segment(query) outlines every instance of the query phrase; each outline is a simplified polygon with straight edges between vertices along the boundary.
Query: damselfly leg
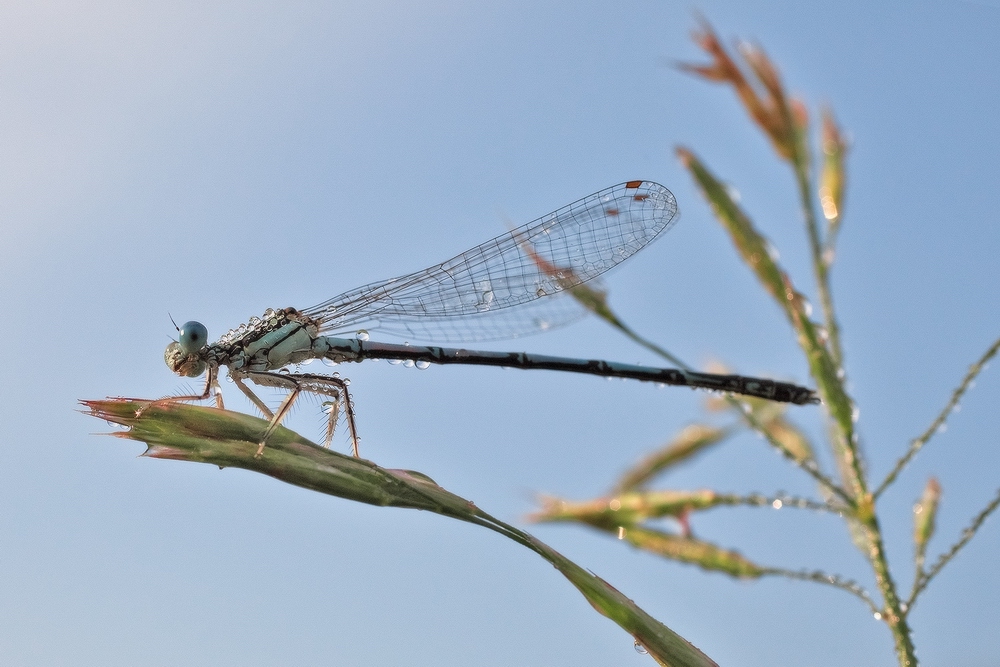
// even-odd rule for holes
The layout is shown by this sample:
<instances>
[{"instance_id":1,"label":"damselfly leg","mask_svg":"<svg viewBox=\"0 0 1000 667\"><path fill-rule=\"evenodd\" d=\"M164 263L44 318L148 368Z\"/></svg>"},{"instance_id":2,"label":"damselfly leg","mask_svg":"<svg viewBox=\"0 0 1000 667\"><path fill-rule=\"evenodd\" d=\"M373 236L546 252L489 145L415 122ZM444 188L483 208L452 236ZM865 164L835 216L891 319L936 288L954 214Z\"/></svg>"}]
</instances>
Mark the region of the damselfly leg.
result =
<instances>
[{"instance_id":1,"label":"damselfly leg","mask_svg":"<svg viewBox=\"0 0 1000 667\"><path fill-rule=\"evenodd\" d=\"M261 456L266 445L267 440L281 423L302 392L328 397L333 408L328 410L326 435L324 446L330 448L342 402L351 442L352 453L355 457L359 456L359 438L357 433L353 403L350 397L347 382L341 378L328 375L263 372L232 372L230 376L238 388L271 421L262 436L255 457ZM275 411L271 411L261 399L241 380L245 378L258 385L285 389L289 392Z\"/></svg>"}]
</instances>

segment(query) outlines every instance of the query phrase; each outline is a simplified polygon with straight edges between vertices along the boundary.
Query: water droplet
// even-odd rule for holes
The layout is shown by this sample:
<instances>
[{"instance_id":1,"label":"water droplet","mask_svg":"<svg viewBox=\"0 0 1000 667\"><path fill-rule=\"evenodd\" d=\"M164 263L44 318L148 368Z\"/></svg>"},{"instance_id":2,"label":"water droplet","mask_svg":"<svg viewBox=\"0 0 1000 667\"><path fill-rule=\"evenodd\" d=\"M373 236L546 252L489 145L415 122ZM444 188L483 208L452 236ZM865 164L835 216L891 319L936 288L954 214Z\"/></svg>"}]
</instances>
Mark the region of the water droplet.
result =
<instances>
[{"instance_id":1,"label":"water droplet","mask_svg":"<svg viewBox=\"0 0 1000 667\"><path fill-rule=\"evenodd\" d=\"M772 245L770 241L766 241L765 249L767 253L771 260L777 262L780 258L780 254L776 247Z\"/></svg>"},{"instance_id":2,"label":"water droplet","mask_svg":"<svg viewBox=\"0 0 1000 667\"><path fill-rule=\"evenodd\" d=\"M228 375L226 377L226 381L230 383L234 382L234 380L232 376Z\"/></svg>"},{"instance_id":3,"label":"water droplet","mask_svg":"<svg viewBox=\"0 0 1000 667\"><path fill-rule=\"evenodd\" d=\"M403 361L404 368L405 367L410 368L414 366L414 361L411 359L407 359Z\"/></svg>"},{"instance_id":4,"label":"water droplet","mask_svg":"<svg viewBox=\"0 0 1000 667\"><path fill-rule=\"evenodd\" d=\"M636 652L642 655L646 655L650 652L637 640L634 640L634 648Z\"/></svg>"},{"instance_id":5,"label":"water droplet","mask_svg":"<svg viewBox=\"0 0 1000 667\"><path fill-rule=\"evenodd\" d=\"M851 419L852 423L857 423L859 419L860 411L858 407L854 405L851 412Z\"/></svg>"},{"instance_id":6,"label":"water droplet","mask_svg":"<svg viewBox=\"0 0 1000 667\"><path fill-rule=\"evenodd\" d=\"M325 366L331 367L335 367L339 365L340 364L336 361L328 358L324 358L323 357L322 362Z\"/></svg>"},{"instance_id":7,"label":"water droplet","mask_svg":"<svg viewBox=\"0 0 1000 667\"><path fill-rule=\"evenodd\" d=\"M874 619L877 620L877 621L882 619L882 614L879 612L875 612L873 615Z\"/></svg>"},{"instance_id":8,"label":"water droplet","mask_svg":"<svg viewBox=\"0 0 1000 667\"><path fill-rule=\"evenodd\" d=\"M726 183L728 184L724 184L724 189L726 193L729 197L734 203L739 203L741 199L741 195L739 191L733 185Z\"/></svg>"},{"instance_id":9,"label":"water droplet","mask_svg":"<svg viewBox=\"0 0 1000 667\"><path fill-rule=\"evenodd\" d=\"M781 509L783 505L783 501L779 499L775 499L771 504L774 509Z\"/></svg>"},{"instance_id":10,"label":"water droplet","mask_svg":"<svg viewBox=\"0 0 1000 667\"><path fill-rule=\"evenodd\" d=\"M625 538L627 532L624 526L619 526L618 528L618 532L617 539L622 540Z\"/></svg>"},{"instance_id":11,"label":"water droplet","mask_svg":"<svg viewBox=\"0 0 1000 667\"><path fill-rule=\"evenodd\" d=\"M403 362L399 359L389 359L388 362L391 365L397 365Z\"/></svg>"},{"instance_id":12,"label":"water droplet","mask_svg":"<svg viewBox=\"0 0 1000 667\"><path fill-rule=\"evenodd\" d=\"M420 359L415 362L415 367L421 370L428 368L432 364L429 361Z\"/></svg>"},{"instance_id":13,"label":"water droplet","mask_svg":"<svg viewBox=\"0 0 1000 667\"><path fill-rule=\"evenodd\" d=\"M290 374L290 370L287 368L282 368L277 371L281 374L287 375Z\"/></svg>"},{"instance_id":14,"label":"water droplet","mask_svg":"<svg viewBox=\"0 0 1000 667\"><path fill-rule=\"evenodd\" d=\"M348 378L346 378L343 380L343 384L345 387L350 386L351 382L352 381Z\"/></svg>"},{"instance_id":15,"label":"water droplet","mask_svg":"<svg viewBox=\"0 0 1000 667\"><path fill-rule=\"evenodd\" d=\"M366 341L370 339L370 335L368 331L364 329L356 331L356 338L362 341Z\"/></svg>"}]
</instances>

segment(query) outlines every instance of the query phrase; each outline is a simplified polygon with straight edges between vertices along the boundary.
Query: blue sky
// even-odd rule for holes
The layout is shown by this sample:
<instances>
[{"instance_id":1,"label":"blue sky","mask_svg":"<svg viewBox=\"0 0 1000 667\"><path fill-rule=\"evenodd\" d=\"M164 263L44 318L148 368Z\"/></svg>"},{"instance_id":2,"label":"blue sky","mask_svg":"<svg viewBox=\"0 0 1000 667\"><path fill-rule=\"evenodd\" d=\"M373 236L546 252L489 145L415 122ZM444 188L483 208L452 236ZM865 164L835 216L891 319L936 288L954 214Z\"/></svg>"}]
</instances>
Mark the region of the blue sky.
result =
<instances>
[{"instance_id":1,"label":"blue sky","mask_svg":"<svg viewBox=\"0 0 1000 667\"><path fill-rule=\"evenodd\" d=\"M829 103L852 140L847 211L833 281L864 449L876 480L931 421L967 368L999 334L997 197L1000 3L683 3L133 3L13 2L0 7L0 195L2 332L9 351L0 396L7 437L0 448L0 628L0 662L12 665L646 665L625 633L592 610L570 585L533 554L486 531L426 514L357 506L239 471L136 458L142 446L97 435L106 425L74 412L76 399L119 394L156 397L194 386L168 373L161 356L176 320L199 319L215 336L270 307L307 307L357 285L422 268L608 185L639 177L663 182L676 194L683 217L671 232L608 278L613 304L628 323L696 366L720 359L739 371L808 382L806 367L780 312L759 289L674 156L674 146L689 146L733 186L804 292L813 290L792 179L726 91L675 71L671 62L702 59L688 38L698 10L727 38L737 35L759 42L779 65L788 87L815 109ZM365 455L385 466L418 469L502 519L520 522L539 491L581 499L602 493L629 463L703 415L699 393L557 374L457 368L407 369L382 363L350 367ZM741 582L649 557L612 540L567 526L532 526L535 535L604 578L723 665L893 665L890 634L858 601L837 590L780 580ZM932 473L945 489L932 559L997 491L1000 379L993 367L880 505L895 575L906 589L912 576L911 505ZM995 517L924 595L910 619L924 664L995 665L1000 530ZM696 518L696 532L764 563L837 572L871 586L872 577L836 519L786 511L721 510ZM809 480L748 435L666 478L669 487L814 494ZM654 358L594 320L544 335L490 347L648 363ZM290 424L308 436L321 432L316 404L303 403ZM819 409L798 408L791 414L811 434L823 433ZM228 392L230 408L252 408Z\"/></svg>"}]
</instances>

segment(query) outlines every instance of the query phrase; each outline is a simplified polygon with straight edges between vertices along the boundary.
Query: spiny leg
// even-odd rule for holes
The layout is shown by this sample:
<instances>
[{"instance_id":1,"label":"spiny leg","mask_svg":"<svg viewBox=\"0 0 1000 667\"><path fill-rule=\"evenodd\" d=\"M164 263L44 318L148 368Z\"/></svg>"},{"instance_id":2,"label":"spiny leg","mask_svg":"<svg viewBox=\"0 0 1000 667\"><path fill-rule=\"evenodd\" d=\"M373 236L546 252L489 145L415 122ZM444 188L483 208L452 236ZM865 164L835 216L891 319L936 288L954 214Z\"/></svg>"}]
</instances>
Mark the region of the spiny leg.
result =
<instances>
[{"instance_id":1,"label":"spiny leg","mask_svg":"<svg viewBox=\"0 0 1000 667\"><path fill-rule=\"evenodd\" d=\"M193 401L202 401L211 397L213 388L215 389L215 398L217 406L220 410L224 408L221 392L221 388L218 383L218 366L210 365L207 370L205 387L201 394L193 395L169 396L154 400L134 398L120 397L121 400L141 402L146 404L135 411L138 418L149 407L156 404Z\"/></svg>"},{"instance_id":2,"label":"spiny leg","mask_svg":"<svg viewBox=\"0 0 1000 667\"><path fill-rule=\"evenodd\" d=\"M266 418L270 420L274 418L274 414L266 404L248 387L244 383L241 376L234 373L230 373L230 377L239 390L257 407Z\"/></svg>"},{"instance_id":3,"label":"spiny leg","mask_svg":"<svg viewBox=\"0 0 1000 667\"><path fill-rule=\"evenodd\" d=\"M327 401L322 404L324 410L328 416L326 434L324 440L324 447L329 448L331 447L337 423L339 421L340 409L340 402L339 398L334 398L330 401Z\"/></svg>"},{"instance_id":4,"label":"spiny leg","mask_svg":"<svg viewBox=\"0 0 1000 667\"><path fill-rule=\"evenodd\" d=\"M352 402L347 388L347 384L343 379L324 375L308 374L283 374L267 372L249 372L244 376L257 384L289 389L289 393L274 412L270 422L261 439L256 456L262 455L267 440L284 418L301 392L312 393L330 397L338 404L343 400L348 427L351 439L352 453L355 457L359 456L357 432ZM329 447L335 424L328 424L325 446ZM331 411L330 420L336 420L339 416L339 408L335 411ZM258 407L262 406L255 401Z\"/></svg>"}]
</instances>

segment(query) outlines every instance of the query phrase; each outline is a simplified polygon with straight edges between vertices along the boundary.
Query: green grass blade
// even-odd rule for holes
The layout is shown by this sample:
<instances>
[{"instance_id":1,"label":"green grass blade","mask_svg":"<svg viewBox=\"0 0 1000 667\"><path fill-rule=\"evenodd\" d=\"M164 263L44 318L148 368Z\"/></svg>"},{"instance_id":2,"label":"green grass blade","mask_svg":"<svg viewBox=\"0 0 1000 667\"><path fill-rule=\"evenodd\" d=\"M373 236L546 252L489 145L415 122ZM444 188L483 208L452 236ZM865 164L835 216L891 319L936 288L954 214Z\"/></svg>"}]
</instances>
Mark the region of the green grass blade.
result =
<instances>
[{"instance_id":1,"label":"green grass blade","mask_svg":"<svg viewBox=\"0 0 1000 667\"><path fill-rule=\"evenodd\" d=\"M269 422L238 413L178 403L139 402L119 399L82 401L92 415L127 428L112 435L147 443L144 456L213 464L223 468L235 467L265 474L290 484L362 503L424 510L489 528L532 550L554 565L586 598L594 608L626 630L659 664L674 667L706 667L717 665L694 646L650 616L605 581L583 569L528 534L487 514L470 501L444 490L425 474L412 471L384 469L369 461L327 450L280 426L273 432L261 456L255 456L260 438Z\"/></svg>"}]
</instances>

